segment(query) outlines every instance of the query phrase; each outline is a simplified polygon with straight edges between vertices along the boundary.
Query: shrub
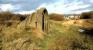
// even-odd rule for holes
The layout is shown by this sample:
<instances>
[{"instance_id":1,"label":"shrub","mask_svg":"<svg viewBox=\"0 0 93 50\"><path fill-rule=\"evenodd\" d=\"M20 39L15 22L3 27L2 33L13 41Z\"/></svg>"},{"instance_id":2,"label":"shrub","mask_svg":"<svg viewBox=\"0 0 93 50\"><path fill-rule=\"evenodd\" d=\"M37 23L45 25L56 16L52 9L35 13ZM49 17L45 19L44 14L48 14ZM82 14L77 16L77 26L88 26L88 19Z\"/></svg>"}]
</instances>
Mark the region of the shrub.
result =
<instances>
[{"instance_id":1,"label":"shrub","mask_svg":"<svg viewBox=\"0 0 93 50\"><path fill-rule=\"evenodd\" d=\"M60 14L50 14L49 16L51 20L60 21L64 20L64 16Z\"/></svg>"},{"instance_id":2,"label":"shrub","mask_svg":"<svg viewBox=\"0 0 93 50\"><path fill-rule=\"evenodd\" d=\"M26 16L26 15L14 14L11 12L7 11L5 12L0 12L0 25L2 25L11 26L14 22L15 24L18 23L20 21L21 21L25 20Z\"/></svg>"},{"instance_id":3,"label":"shrub","mask_svg":"<svg viewBox=\"0 0 93 50\"><path fill-rule=\"evenodd\" d=\"M89 19L93 18L93 11L89 12L86 12L82 13L80 19Z\"/></svg>"}]
</instances>

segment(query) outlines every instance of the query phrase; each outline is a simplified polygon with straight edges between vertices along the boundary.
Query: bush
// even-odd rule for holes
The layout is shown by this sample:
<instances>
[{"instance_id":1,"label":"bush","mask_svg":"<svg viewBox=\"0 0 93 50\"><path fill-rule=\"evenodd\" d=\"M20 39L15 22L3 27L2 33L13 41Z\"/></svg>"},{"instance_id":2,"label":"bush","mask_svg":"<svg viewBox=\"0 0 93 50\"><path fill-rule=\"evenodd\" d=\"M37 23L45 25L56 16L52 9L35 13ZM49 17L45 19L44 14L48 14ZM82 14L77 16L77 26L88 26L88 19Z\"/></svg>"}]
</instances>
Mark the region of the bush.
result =
<instances>
[{"instance_id":1,"label":"bush","mask_svg":"<svg viewBox=\"0 0 93 50\"><path fill-rule=\"evenodd\" d=\"M50 14L49 16L51 20L60 21L64 20L64 16L60 14Z\"/></svg>"},{"instance_id":2,"label":"bush","mask_svg":"<svg viewBox=\"0 0 93 50\"><path fill-rule=\"evenodd\" d=\"M80 19L89 19L93 18L93 11L89 12L86 12L82 13Z\"/></svg>"},{"instance_id":3,"label":"bush","mask_svg":"<svg viewBox=\"0 0 93 50\"><path fill-rule=\"evenodd\" d=\"M13 22L14 23L18 23L17 22L25 20L26 16L26 15L14 14L11 12L8 11L4 12L0 12L0 25L2 25L2 24L7 26L11 26Z\"/></svg>"}]
</instances>

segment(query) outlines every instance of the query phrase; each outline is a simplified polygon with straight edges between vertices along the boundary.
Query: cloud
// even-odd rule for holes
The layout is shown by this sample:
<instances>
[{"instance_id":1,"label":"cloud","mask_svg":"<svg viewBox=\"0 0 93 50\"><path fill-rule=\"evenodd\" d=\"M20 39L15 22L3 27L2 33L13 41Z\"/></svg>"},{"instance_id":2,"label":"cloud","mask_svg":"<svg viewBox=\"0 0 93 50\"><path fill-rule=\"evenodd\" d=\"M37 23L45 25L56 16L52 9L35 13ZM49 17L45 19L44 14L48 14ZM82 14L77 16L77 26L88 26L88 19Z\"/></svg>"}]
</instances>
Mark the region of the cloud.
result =
<instances>
[{"instance_id":1,"label":"cloud","mask_svg":"<svg viewBox=\"0 0 93 50\"><path fill-rule=\"evenodd\" d=\"M0 4L9 4L7 3L15 5L20 5L21 9L18 10L21 11L19 10L24 11L28 11L34 9L35 9L40 5L43 3L52 3L56 1L57 0L45 0L47 1L43 0L5 0L7 1L3 0L0 0Z\"/></svg>"},{"instance_id":2,"label":"cloud","mask_svg":"<svg viewBox=\"0 0 93 50\"><path fill-rule=\"evenodd\" d=\"M90 6L89 4L85 4L82 2L75 2L70 4L69 4L67 8L67 9L72 10L82 9L86 8Z\"/></svg>"},{"instance_id":3,"label":"cloud","mask_svg":"<svg viewBox=\"0 0 93 50\"><path fill-rule=\"evenodd\" d=\"M10 4L2 4L1 3L0 8L2 11L13 10L13 6Z\"/></svg>"},{"instance_id":4,"label":"cloud","mask_svg":"<svg viewBox=\"0 0 93 50\"><path fill-rule=\"evenodd\" d=\"M93 3L93 0L90 0L90 3Z\"/></svg>"},{"instance_id":5,"label":"cloud","mask_svg":"<svg viewBox=\"0 0 93 50\"><path fill-rule=\"evenodd\" d=\"M83 12L87 12L92 11L88 9L84 9L84 10L73 11L69 13L74 14L72 13L76 14L79 14Z\"/></svg>"},{"instance_id":6,"label":"cloud","mask_svg":"<svg viewBox=\"0 0 93 50\"><path fill-rule=\"evenodd\" d=\"M83 9L89 7L91 5L89 4L85 4L81 1L75 0L74 2L68 3L65 4L65 0L63 3L59 1L54 3L49 3L51 4L44 3L37 8L39 8L43 7L48 8L46 9L50 12L48 13L56 13L54 12L62 14L62 13L66 14L75 12L73 13L79 13L83 12L88 11L88 9L86 10L82 10L78 11L80 10L76 11L75 10L79 9ZM73 12L73 10L74 10L74 11Z\"/></svg>"},{"instance_id":7,"label":"cloud","mask_svg":"<svg viewBox=\"0 0 93 50\"><path fill-rule=\"evenodd\" d=\"M47 9L49 13L54 13L54 12L62 14L63 13L68 13L66 14L74 12L76 13L78 11L79 11L78 14L81 10L81 12L85 10L85 11L88 10L92 9L93 7L93 3L92 5L93 1L93 0L88 0L90 1L86 0L45 0L47 1L43 0L9 0L3 1L5 0L0 0L0 6L1 10L5 11L8 10L18 12L23 12L21 13L26 12L28 12L32 10L32 11L42 7L48 8Z\"/></svg>"},{"instance_id":8,"label":"cloud","mask_svg":"<svg viewBox=\"0 0 93 50\"><path fill-rule=\"evenodd\" d=\"M15 14L30 14L36 11L34 10L30 10L32 11L27 11L15 12Z\"/></svg>"},{"instance_id":9,"label":"cloud","mask_svg":"<svg viewBox=\"0 0 93 50\"><path fill-rule=\"evenodd\" d=\"M19 9L20 8L15 6L17 5L7 4L0 4L0 9L3 11L9 11L7 10L11 11Z\"/></svg>"}]
</instances>

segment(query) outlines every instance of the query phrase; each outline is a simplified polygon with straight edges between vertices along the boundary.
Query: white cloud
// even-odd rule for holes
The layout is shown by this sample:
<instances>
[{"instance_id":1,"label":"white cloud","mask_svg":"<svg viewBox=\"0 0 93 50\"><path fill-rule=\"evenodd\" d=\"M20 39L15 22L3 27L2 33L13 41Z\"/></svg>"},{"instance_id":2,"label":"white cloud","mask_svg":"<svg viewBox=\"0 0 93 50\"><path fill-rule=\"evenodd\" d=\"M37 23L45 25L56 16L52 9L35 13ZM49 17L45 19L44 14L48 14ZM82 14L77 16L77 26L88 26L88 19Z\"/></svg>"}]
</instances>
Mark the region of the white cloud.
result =
<instances>
[{"instance_id":1,"label":"white cloud","mask_svg":"<svg viewBox=\"0 0 93 50\"><path fill-rule=\"evenodd\" d=\"M90 3L93 3L93 0L90 0Z\"/></svg>"},{"instance_id":2,"label":"white cloud","mask_svg":"<svg viewBox=\"0 0 93 50\"><path fill-rule=\"evenodd\" d=\"M8 11L8 10L10 11L15 10L20 8L15 5L9 4L0 4L0 7L1 11Z\"/></svg>"},{"instance_id":3,"label":"white cloud","mask_svg":"<svg viewBox=\"0 0 93 50\"><path fill-rule=\"evenodd\" d=\"M73 11L70 13L79 14L83 12L88 12L92 10L86 9L85 10Z\"/></svg>"},{"instance_id":4,"label":"white cloud","mask_svg":"<svg viewBox=\"0 0 93 50\"><path fill-rule=\"evenodd\" d=\"M47 8L47 9L49 13L58 13L61 14L64 13L64 14L73 13L73 10L82 9L89 7L90 6L89 4L84 4L82 1L79 1L77 2L77 0L75 0L74 2L68 3L66 4L64 2L60 2L60 1L54 3L50 3L50 4L44 3L38 7L38 8L44 7ZM81 11L74 11L74 13L81 13L81 12L85 12L86 10L81 10ZM87 11L88 11L88 10Z\"/></svg>"},{"instance_id":5,"label":"white cloud","mask_svg":"<svg viewBox=\"0 0 93 50\"><path fill-rule=\"evenodd\" d=\"M0 8L2 11L13 10L13 6L10 4L2 4L1 3Z\"/></svg>"},{"instance_id":6,"label":"white cloud","mask_svg":"<svg viewBox=\"0 0 93 50\"><path fill-rule=\"evenodd\" d=\"M89 4L85 4L82 2L76 2L69 4L69 6L67 8L67 9L72 10L74 10L86 8L90 6Z\"/></svg>"},{"instance_id":7,"label":"white cloud","mask_svg":"<svg viewBox=\"0 0 93 50\"><path fill-rule=\"evenodd\" d=\"M36 11L34 10L30 11L27 11L15 12L15 14L30 14Z\"/></svg>"}]
</instances>

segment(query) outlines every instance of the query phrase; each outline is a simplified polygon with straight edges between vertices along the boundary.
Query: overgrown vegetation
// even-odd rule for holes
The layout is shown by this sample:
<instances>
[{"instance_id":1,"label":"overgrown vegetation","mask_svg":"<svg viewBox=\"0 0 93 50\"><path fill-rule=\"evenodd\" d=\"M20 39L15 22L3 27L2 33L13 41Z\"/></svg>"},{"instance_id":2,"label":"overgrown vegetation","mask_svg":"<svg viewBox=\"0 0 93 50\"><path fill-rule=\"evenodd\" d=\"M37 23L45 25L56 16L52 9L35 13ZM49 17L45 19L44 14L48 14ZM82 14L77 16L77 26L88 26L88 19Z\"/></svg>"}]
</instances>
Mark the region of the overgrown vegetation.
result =
<instances>
[{"instance_id":1,"label":"overgrown vegetation","mask_svg":"<svg viewBox=\"0 0 93 50\"><path fill-rule=\"evenodd\" d=\"M51 20L59 21L63 21L64 20L64 16L63 15L52 13L54 14L50 14L49 16Z\"/></svg>"},{"instance_id":2,"label":"overgrown vegetation","mask_svg":"<svg viewBox=\"0 0 93 50\"><path fill-rule=\"evenodd\" d=\"M93 11L89 11L91 12L86 12L82 13L80 19L92 19L93 17Z\"/></svg>"},{"instance_id":3,"label":"overgrown vegetation","mask_svg":"<svg viewBox=\"0 0 93 50\"><path fill-rule=\"evenodd\" d=\"M19 26L21 27L19 30L18 25L17 23L17 26L14 22L14 25L16 25L16 27L12 27L4 25L1 27L0 25L0 50L93 50L93 36L92 38L93 34L92 33L93 29L89 30L87 30L84 32L83 33L79 32L79 28L80 29L78 26L72 25L66 26L62 24L63 21L61 20L64 20L63 17L62 17L55 15L52 17L51 15L49 22L48 20L49 27L48 32L43 35L45 37L43 38L38 38L37 33L41 34L43 32L38 32L39 30L37 32L36 28L32 27L28 26L30 27L24 26ZM25 25L23 24L24 22L23 21L25 20L25 16L23 16L16 14L18 15L13 14L12 16L12 14L8 12L9 13L5 13L7 14L6 16L3 12L2 16L0 13L0 19L2 23L4 20L10 20L14 21L12 20L20 21L19 23L23 22L22 24L20 25ZM10 23L9 25L11 25ZM88 34L89 33L91 34Z\"/></svg>"},{"instance_id":4,"label":"overgrown vegetation","mask_svg":"<svg viewBox=\"0 0 93 50\"><path fill-rule=\"evenodd\" d=\"M93 42L92 38L93 40L93 38L90 37L90 36L83 34L82 34L78 31L79 29L79 27L71 25L72 26L66 27L60 24L56 23L50 27L52 27L52 29L47 36L43 43L45 43L43 45L43 49L41 50L93 50L92 46L93 47L92 41ZM52 23L51 22L51 24L52 24Z\"/></svg>"},{"instance_id":5,"label":"overgrown vegetation","mask_svg":"<svg viewBox=\"0 0 93 50\"><path fill-rule=\"evenodd\" d=\"M10 26L11 25L13 24L11 23L17 23L19 20L19 22L25 20L26 16L26 15L14 14L12 12L6 11L8 12L0 12L0 26L2 24L6 25L5 24Z\"/></svg>"}]
</instances>

